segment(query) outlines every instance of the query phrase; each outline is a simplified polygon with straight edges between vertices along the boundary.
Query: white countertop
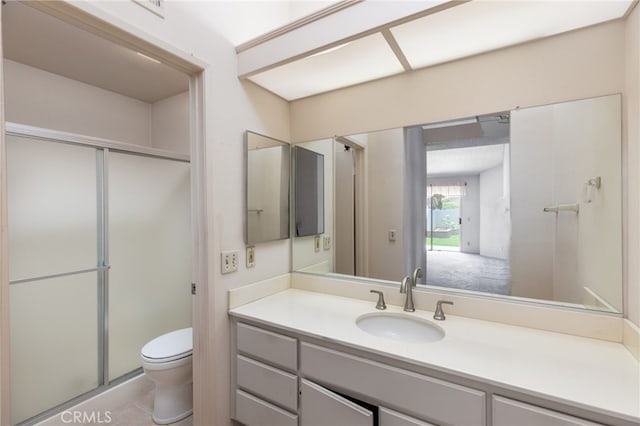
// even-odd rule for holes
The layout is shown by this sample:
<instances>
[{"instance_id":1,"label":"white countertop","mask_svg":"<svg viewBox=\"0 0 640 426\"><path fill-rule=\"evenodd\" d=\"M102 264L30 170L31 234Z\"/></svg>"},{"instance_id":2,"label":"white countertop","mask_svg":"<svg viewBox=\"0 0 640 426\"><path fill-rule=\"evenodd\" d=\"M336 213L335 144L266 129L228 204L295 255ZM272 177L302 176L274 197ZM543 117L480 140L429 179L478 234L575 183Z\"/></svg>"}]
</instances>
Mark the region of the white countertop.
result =
<instances>
[{"instance_id":1,"label":"white countertop","mask_svg":"<svg viewBox=\"0 0 640 426\"><path fill-rule=\"evenodd\" d=\"M377 312L374 301L364 301L331 295L294 289L288 289L229 311L235 317L249 319L304 335L368 351L457 375L544 397L555 401L633 420L640 420L640 365L622 344L448 315L445 321L432 321L433 312L419 310L409 314L435 322L447 333L442 340L429 343L406 343L373 336L358 328L355 321L360 315ZM389 306L385 312L403 312L401 307Z\"/></svg>"}]
</instances>

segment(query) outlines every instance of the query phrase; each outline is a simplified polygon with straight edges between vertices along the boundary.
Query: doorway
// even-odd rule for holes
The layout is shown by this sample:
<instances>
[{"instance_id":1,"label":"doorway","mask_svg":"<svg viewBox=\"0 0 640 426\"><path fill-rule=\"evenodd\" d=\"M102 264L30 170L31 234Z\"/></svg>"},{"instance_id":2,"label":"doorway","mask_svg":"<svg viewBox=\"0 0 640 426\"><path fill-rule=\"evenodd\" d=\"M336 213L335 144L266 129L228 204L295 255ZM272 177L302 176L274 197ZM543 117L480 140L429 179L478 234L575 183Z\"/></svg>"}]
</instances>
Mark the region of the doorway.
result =
<instances>
[{"instance_id":1,"label":"doorway","mask_svg":"<svg viewBox=\"0 0 640 426\"><path fill-rule=\"evenodd\" d=\"M350 146L335 140L334 145L334 165L335 229L334 236L335 258L335 272L348 275L356 275L356 183L355 150Z\"/></svg>"},{"instance_id":2,"label":"doorway","mask_svg":"<svg viewBox=\"0 0 640 426\"><path fill-rule=\"evenodd\" d=\"M187 276L185 287L187 294L186 299L190 310L194 313L187 312L188 321L193 322L194 332L194 375L196 380L194 384L195 392L194 403L199 399L198 386L204 386L198 378L206 376L206 374L200 374L198 369L207 363L202 364L196 336L203 326L205 334L208 326L199 319L203 317L206 306L206 285L208 273L206 267L206 241L202 236L207 235L206 226L206 214L205 205L203 201L205 168L203 152L204 148L204 126L203 105L204 94L202 82L204 65L198 60L176 52L174 48L162 43L148 41L146 36L141 33L123 31L111 24L89 14L78 14L74 7L64 2L31 2L27 4L16 2L10 2L2 6L3 32L7 29L5 20L11 18L11 14L7 12L7 7L23 8L22 12L30 14L39 13L42 20L52 20L54 16L59 17L63 27L62 31L77 32L82 27L85 35L76 39L82 41L90 38L95 39L97 43L110 44L112 49L123 49L125 45L127 50L131 53L126 62L130 63L144 57L144 55L135 55L138 51L146 54L147 67L155 67L160 59L164 63L168 73L181 73L183 78L182 88L184 96L181 97L180 102L184 107L181 114L185 119L186 124L183 128L186 136L182 139L185 143L185 149L183 153L187 159L191 158L191 178L186 177L186 194L191 196L191 212L186 214L192 218L183 223L187 227L182 233L186 236L187 246L191 248L192 258L187 263L187 275L191 275L191 279ZM20 283L20 278L12 280L15 285L9 286L9 254L7 250L10 245L5 231L7 222L7 210L2 210L2 217L3 232L2 236L1 255L2 263L1 268L2 272L1 293L0 297L2 317L0 335L2 339L0 358L0 381L2 388L0 394L2 398L1 405L0 424L10 424L20 420L14 415L14 422L10 421L9 406L9 398L13 391L10 387L8 372L18 365L20 360L18 356L10 357L9 304L16 300L12 294L10 302L10 293L15 293L20 288L24 290L36 286L25 281ZM105 390L116 382L121 373L129 370L128 360L123 360L119 367L114 366L109 373L99 368L95 371L95 365L103 362L92 362L95 373L92 383L86 382L82 390L89 389L95 384L104 383L88 393L82 393L76 398L53 408L53 411L45 412L41 416L51 415L54 411L63 409L80 401ZM95 151L110 152L112 171L115 171L118 164L125 169L131 160L135 162L134 169L138 171L141 161L153 169L154 165L146 164L154 159L153 149L145 150L144 146L140 148L139 156L128 156L126 148L122 149L108 144L96 149L85 147L90 157L101 157ZM89 145L94 146L97 139L107 139L122 143L135 145L137 141L108 136L90 131L85 128L58 128L54 125L39 123L25 122L32 127L51 130L53 134L46 137L39 133L34 137L38 141L50 140L59 139L59 133L64 132L75 135L85 140L89 140ZM54 37L34 37L32 33L30 37L9 37L3 34L3 60L13 62L4 68L2 76L6 93L17 88L11 82L7 83L7 73L29 67L36 73L44 70L45 65L19 63L27 60L7 56L11 49L8 46L8 40L34 41L52 41ZM6 149L8 124L4 119L19 123L24 121L9 116L9 110L3 106L2 111L6 114L0 125L0 147L2 151L0 167L2 174L2 187L0 187L1 205L7 206L7 182L5 178L7 167ZM103 123L101 130L117 132L136 124L132 121L121 126L107 125L110 118L122 112L117 106L111 105L109 113L97 118L94 123ZM73 322L77 325L89 326L93 323L99 322L101 308L97 307L86 313L93 319L83 322ZM39 101L46 98L67 101L68 99L34 88L34 91L40 93L35 98ZM116 88L102 88L105 92L105 96L115 99L118 95L129 96L133 95L119 92ZM65 78L81 81L85 84L92 84L77 77L63 76L62 71L48 70L53 78ZM23 28L29 31L37 31L47 29L45 25L31 25L18 20ZM192 298L189 291L191 287L191 281L197 284L202 283L198 288L203 297ZM101 338L94 332L86 341L92 341L95 345L92 350L99 351ZM84 126L88 123L81 120L83 115L91 108L78 108L79 120L71 125ZM58 108L57 114L67 115L69 119L76 118L76 111L64 108ZM94 295L99 292L100 279L97 279L98 284L93 284L93 291L89 285L82 289ZM107 272L107 268L94 261L98 265L95 271L89 271L85 273L99 275ZM85 57L81 50L75 50L76 55L70 63L77 63ZM81 141L74 136L72 143L64 143L65 146L82 145ZM147 75L147 81L149 76L166 75L159 71L149 71ZM9 98L16 99L15 92L2 97L2 102ZM39 115L47 120L56 114L43 114ZM161 150L173 150L168 146L156 146ZM126 180L122 183L125 188L133 189ZM195 403L195 412L202 408L202 404ZM118 45L104 38L105 33L110 40L118 40ZM27 46L21 52L33 52ZM96 235L100 232L95 228L90 234ZM113 346L101 352L106 353L114 349ZM98 55L106 52L105 50L97 49ZM69 214L67 219L71 221L75 215ZM96 33L89 31L85 28L95 28ZM140 89L144 84L136 84L136 89ZM93 182L93 190L100 186ZM37 421L36 417L32 417L29 422ZM46 55L41 55L40 59L46 60ZM94 204L98 195L94 194L93 200ZM136 205L134 196L130 202ZM61 53L57 48L50 51ZM94 164L98 167L100 163L94 160ZM137 114L127 114L132 117L137 117ZM149 61L149 58L156 59L156 62ZM115 355L111 361L117 361ZM70 310L62 313L71 314ZM84 105L92 105L89 101ZM155 176L152 181L157 183ZM90 135L85 138L80 135ZM110 219L116 219L116 214ZM17 271L14 266L11 271ZM111 177L116 178L115 172ZM59 43L61 47L66 43ZM21 108L22 113L27 110ZM80 273L79 277L86 277ZM15 313L21 310L14 309ZM162 171L160 175L166 175ZM116 298L115 292L112 296ZM17 72L13 72L14 77ZM55 107L51 110L55 112ZM58 274L54 270L54 275ZM43 323L48 326L48 322ZM110 307L114 309L115 305ZM100 35L96 34L101 31ZM97 170L95 174L99 174Z\"/></svg>"}]
</instances>

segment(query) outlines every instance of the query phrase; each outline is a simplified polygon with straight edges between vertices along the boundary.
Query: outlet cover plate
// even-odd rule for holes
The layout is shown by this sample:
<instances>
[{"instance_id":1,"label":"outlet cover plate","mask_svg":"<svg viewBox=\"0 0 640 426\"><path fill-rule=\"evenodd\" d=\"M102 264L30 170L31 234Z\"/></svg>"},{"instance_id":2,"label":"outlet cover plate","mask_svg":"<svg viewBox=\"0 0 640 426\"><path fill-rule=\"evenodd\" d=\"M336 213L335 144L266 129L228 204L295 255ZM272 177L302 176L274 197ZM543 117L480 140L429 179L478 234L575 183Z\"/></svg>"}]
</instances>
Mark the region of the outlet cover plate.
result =
<instances>
[{"instance_id":1,"label":"outlet cover plate","mask_svg":"<svg viewBox=\"0 0 640 426\"><path fill-rule=\"evenodd\" d=\"M238 251L222 251L221 254L221 274L227 274L238 271L239 255Z\"/></svg>"}]
</instances>

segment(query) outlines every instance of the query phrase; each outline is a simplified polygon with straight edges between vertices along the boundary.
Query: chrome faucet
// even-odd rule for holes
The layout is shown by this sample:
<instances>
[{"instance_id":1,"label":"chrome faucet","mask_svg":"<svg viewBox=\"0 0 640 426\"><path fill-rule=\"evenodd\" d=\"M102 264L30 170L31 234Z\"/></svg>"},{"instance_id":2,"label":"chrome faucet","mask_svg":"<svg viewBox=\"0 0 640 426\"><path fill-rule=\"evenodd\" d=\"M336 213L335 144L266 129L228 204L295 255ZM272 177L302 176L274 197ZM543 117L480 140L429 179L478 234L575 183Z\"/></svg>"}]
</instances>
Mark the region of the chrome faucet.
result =
<instances>
[{"instance_id":1,"label":"chrome faucet","mask_svg":"<svg viewBox=\"0 0 640 426\"><path fill-rule=\"evenodd\" d=\"M411 277L407 276L403 279L400 288L400 293L406 293L405 305L404 306L404 311L410 312L414 312L415 310L413 299L413 287L416 287L417 279L422 277L422 272L421 268L416 268L413 272Z\"/></svg>"}]
</instances>

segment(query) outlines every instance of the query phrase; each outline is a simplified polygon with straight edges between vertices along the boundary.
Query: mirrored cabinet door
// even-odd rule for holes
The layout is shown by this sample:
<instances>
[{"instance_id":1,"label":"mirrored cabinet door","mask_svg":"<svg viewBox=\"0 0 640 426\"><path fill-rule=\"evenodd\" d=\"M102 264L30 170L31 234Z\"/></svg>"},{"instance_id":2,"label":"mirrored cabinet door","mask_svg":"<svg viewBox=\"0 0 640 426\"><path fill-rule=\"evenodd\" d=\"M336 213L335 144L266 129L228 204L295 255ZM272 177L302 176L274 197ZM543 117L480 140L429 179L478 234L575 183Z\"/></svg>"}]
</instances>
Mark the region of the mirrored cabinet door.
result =
<instances>
[{"instance_id":1,"label":"mirrored cabinet door","mask_svg":"<svg viewBox=\"0 0 640 426\"><path fill-rule=\"evenodd\" d=\"M249 131L246 131L246 184L245 243L250 244L289 238L290 147L287 143Z\"/></svg>"}]
</instances>

